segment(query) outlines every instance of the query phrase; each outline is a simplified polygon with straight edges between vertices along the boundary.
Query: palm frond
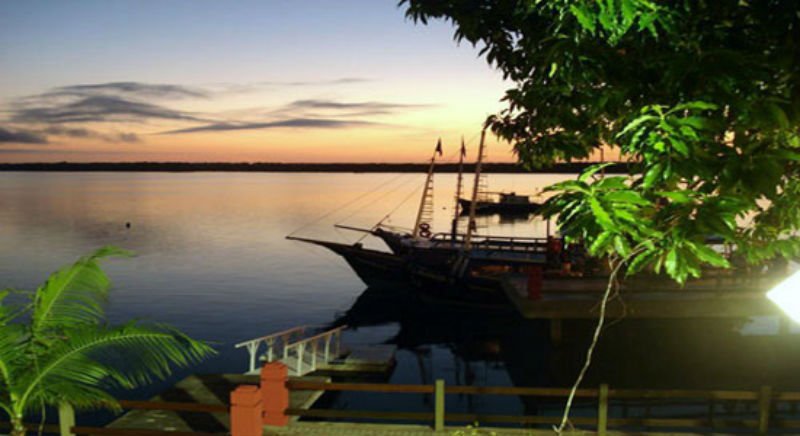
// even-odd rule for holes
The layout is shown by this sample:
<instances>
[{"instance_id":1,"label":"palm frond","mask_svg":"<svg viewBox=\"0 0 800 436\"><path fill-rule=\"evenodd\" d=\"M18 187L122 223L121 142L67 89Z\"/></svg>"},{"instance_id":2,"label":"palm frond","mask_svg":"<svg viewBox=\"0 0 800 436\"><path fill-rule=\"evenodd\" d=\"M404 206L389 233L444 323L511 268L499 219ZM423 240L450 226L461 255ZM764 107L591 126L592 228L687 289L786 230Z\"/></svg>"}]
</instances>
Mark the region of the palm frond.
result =
<instances>
[{"instance_id":1,"label":"palm frond","mask_svg":"<svg viewBox=\"0 0 800 436\"><path fill-rule=\"evenodd\" d=\"M162 379L170 375L173 367L188 367L215 353L213 349L204 343L192 339L168 326L132 322L119 327L110 328L93 325L81 325L66 332L65 340L53 343L46 354L39 357L39 369L24 376L17 386L25 386L25 390L18 393L24 404L35 404L34 399L40 399L50 404L55 404L64 399L79 407L114 407L113 398L101 393L104 387L116 387L131 388L151 382L155 378Z\"/></svg>"},{"instance_id":2,"label":"palm frond","mask_svg":"<svg viewBox=\"0 0 800 436\"><path fill-rule=\"evenodd\" d=\"M26 332L23 326L18 324L6 324L0 326L0 406L7 410L10 406L11 402L10 394L16 384L17 375L20 369L25 366L26 357L23 351L22 343L26 336Z\"/></svg>"},{"instance_id":3,"label":"palm frond","mask_svg":"<svg viewBox=\"0 0 800 436\"><path fill-rule=\"evenodd\" d=\"M112 256L130 256L131 252L107 245L92 254L80 259L72 265L62 268L51 275L43 285L37 289L34 299L31 326L32 335L39 340L49 331L78 323L97 323L103 316L102 302L106 299L110 281L98 264L101 259Z\"/></svg>"}]
</instances>

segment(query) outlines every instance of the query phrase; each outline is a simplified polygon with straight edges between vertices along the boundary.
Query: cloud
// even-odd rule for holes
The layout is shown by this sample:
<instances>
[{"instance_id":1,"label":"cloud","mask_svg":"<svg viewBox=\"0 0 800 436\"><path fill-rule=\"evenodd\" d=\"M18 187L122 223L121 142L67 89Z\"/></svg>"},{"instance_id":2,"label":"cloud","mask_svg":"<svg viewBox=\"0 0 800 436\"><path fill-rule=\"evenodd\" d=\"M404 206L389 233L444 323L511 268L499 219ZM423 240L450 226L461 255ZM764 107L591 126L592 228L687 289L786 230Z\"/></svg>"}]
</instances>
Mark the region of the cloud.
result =
<instances>
[{"instance_id":1,"label":"cloud","mask_svg":"<svg viewBox=\"0 0 800 436\"><path fill-rule=\"evenodd\" d=\"M357 111L361 114L384 114L406 109L417 109L431 107L431 105L425 104L410 104L377 102L342 102L330 100L312 99L297 100L287 105L286 109L314 109L318 110L353 111Z\"/></svg>"},{"instance_id":2,"label":"cloud","mask_svg":"<svg viewBox=\"0 0 800 436\"><path fill-rule=\"evenodd\" d=\"M74 96L97 95L112 95L116 94L137 96L149 98L206 98L210 95L207 91L197 88L180 85L170 84L151 84L139 82L107 82L109 83L91 84L82 84L59 87L42 95L49 96Z\"/></svg>"},{"instance_id":3,"label":"cloud","mask_svg":"<svg viewBox=\"0 0 800 436\"><path fill-rule=\"evenodd\" d=\"M266 85L302 86L310 86L333 85L350 84L372 82L373 79L358 77L342 77L344 78L330 79L326 80L306 81L270 81L260 82L261 84Z\"/></svg>"},{"instance_id":4,"label":"cloud","mask_svg":"<svg viewBox=\"0 0 800 436\"><path fill-rule=\"evenodd\" d=\"M150 119L198 121L208 121L189 114L154 104L135 101L116 96L97 96L83 97L73 101L63 102L54 102L48 105L37 105L17 108L13 111L12 120L21 123L41 123L54 124L80 122L137 121L142 121Z\"/></svg>"},{"instance_id":5,"label":"cloud","mask_svg":"<svg viewBox=\"0 0 800 436\"><path fill-rule=\"evenodd\" d=\"M254 130L280 128L341 128L370 125L375 125L375 123L364 121L359 121L313 118L293 118L284 120L268 122L228 123L215 123L197 127L162 132L162 134L179 134L200 132L207 131L224 131L247 130Z\"/></svg>"},{"instance_id":6,"label":"cloud","mask_svg":"<svg viewBox=\"0 0 800 436\"><path fill-rule=\"evenodd\" d=\"M84 128L74 128L58 126L52 126L43 130L43 133L50 135L61 136L73 138L88 138L99 139L108 142L120 142L133 143L140 142L140 139L138 135L134 133L102 133Z\"/></svg>"},{"instance_id":7,"label":"cloud","mask_svg":"<svg viewBox=\"0 0 800 436\"><path fill-rule=\"evenodd\" d=\"M33 144L47 144L48 142L46 137L42 135L32 131L19 130L13 131L0 127L0 143L10 143Z\"/></svg>"}]
</instances>

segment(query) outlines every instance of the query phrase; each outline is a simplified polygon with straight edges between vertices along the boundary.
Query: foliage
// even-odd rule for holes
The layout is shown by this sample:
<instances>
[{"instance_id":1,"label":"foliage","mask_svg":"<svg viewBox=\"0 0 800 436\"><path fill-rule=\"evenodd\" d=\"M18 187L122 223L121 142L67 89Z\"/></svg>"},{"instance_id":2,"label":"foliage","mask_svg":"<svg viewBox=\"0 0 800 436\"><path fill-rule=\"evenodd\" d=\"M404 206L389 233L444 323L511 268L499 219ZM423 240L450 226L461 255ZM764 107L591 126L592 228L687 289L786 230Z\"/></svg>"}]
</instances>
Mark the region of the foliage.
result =
<instances>
[{"instance_id":1,"label":"foliage","mask_svg":"<svg viewBox=\"0 0 800 436\"><path fill-rule=\"evenodd\" d=\"M29 299L28 304L16 305L2 304L11 291L0 291L0 409L7 413L14 424L14 434L23 434L22 417L33 411L65 403L81 408L105 407L119 410L119 404L107 391L112 388L132 388L169 375L173 366L187 367L214 353L211 348L168 326L134 321L120 326L108 326L104 319L103 303L109 294L110 282L98 261L111 256L129 256L128 252L112 247L105 247L52 274L35 292L24 293Z\"/></svg>"},{"instance_id":2,"label":"foliage","mask_svg":"<svg viewBox=\"0 0 800 436\"><path fill-rule=\"evenodd\" d=\"M630 159L627 178L586 177L551 188L559 194L549 203L547 213L562 215L559 219L568 238L587 240L595 252L620 255L634 262L630 273L646 267L664 270L679 282L700 274L702 265L727 266L727 262L703 244L710 235L736 245L741 256L754 263L777 256L796 257L800 252L800 243L794 235L800 224L800 4L795 0L662 0L403 0L409 17L423 23L441 17L454 22L456 39L483 46L481 53L514 84L504 96L508 108L486 121L497 135L512 142L521 162L532 167L588 157L600 147L612 147Z\"/></svg>"}]
</instances>

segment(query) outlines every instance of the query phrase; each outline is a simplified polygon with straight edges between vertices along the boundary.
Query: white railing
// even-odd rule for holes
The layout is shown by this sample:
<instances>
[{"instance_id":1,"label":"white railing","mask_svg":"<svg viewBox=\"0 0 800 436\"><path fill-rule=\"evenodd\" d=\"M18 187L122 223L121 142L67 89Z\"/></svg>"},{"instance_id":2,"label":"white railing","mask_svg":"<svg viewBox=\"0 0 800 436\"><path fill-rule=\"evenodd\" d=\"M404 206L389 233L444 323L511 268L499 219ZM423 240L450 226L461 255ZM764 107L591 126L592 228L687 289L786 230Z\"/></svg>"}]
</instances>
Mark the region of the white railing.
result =
<instances>
[{"instance_id":1,"label":"white railing","mask_svg":"<svg viewBox=\"0 0 800 436\"><path fill-rule=\"evenodd\" d=\"M313 372L317 369L318 359L322 359L323 363L328 363L341 355L341 335L346 326L340 326L316 335L292 343L286 344L283 348L283 359L285 364L293 354L296 359L295 375L301 376L309 372ZM305 372L304 367L307 363L309 366Z\"/></svg>"},{"instance_id":2,"label":"white railing","mask_svg":"<svg viewBox=\"0 0 800 436\"><path fill-rule=\"evenodd\" d=\"M264 356L267 363L276 360L276 356L286 356L286 347L292 342L302 338L311 327L309 326L299 326L276 333L236 344L234 348L239 348L246 347L249 354L249 373L256 372L256 364L259 349L262 343L266 345L266 350Z\"/></svg>"}]
</instances>

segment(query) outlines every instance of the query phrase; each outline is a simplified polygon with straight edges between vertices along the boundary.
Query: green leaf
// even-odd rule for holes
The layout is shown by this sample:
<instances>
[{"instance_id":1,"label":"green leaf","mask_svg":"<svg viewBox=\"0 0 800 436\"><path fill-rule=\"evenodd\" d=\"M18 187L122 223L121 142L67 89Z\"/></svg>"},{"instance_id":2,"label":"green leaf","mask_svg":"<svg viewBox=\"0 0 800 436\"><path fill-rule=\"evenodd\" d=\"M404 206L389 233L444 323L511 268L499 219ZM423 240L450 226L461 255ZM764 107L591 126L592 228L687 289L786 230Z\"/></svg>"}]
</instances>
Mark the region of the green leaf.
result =
<instances>
[{"instance_id":1,"label":"green leaf","mask_svg":"<svg viewBox=\"0 0 800 436\"><path fill-rule=\"evenodd\" d=\"M589 253L592 255L598 255L606 251L606 248L614 235L614 233L607 231L600 234L591 244L589 248Z\"/></svg>"},{"instance_id":2,"label":"green leaf","mask_svg":"<svg viewBox=\"0 0 800 436\"><path fill-rule=\"evenodd\" d=\"M591 34L595 34L596 28L595 18L585 5L581 4L576 5L570 5L570 11L577 20L583 29L587 31Z\"/></svg>"},{"instance_id":3,"label":"green leaf","mask_svg":"<svg viewBox=\"0 0 800 436\"><path fill-rule=\"evenodd\" d=\"M608 163L595 164L588 167L584 170L578 178L578 181L584 183L588 182L588 180L598 172L614 164L614 162L606 162Z\"/></svg>"},{"instance_id":4,"label":"green leaf","mask_svg":"<svg viewBox=\"0 0 800 436\"><path fill-rule=\"evenodd\" d=\"M606 230L618 230L608 213L596 198L590 197L589 200L590 206L595 217L599 225Z\"/></svg>"},{"instance_id":5,"label":"green leaf","mask_svg":"<svg viewBox=\"0 0 800 436\"><path fill-rule=\"evenodd\" d=\"M729 262L719 253L703 243L697 243L695 244L689 244L690 248L699 259L704 262L717 267L726 268L730 267Z\"/></svg>"},{"instance_id":6,"label":"green leaf","mask_svg":"<svg viewBox=\"0 0 800 436\"><path fill-rule=\"evenodd\" d=\"M641 126L645 123L659 120L660 118L656 116L652 115L645 115L638 117L626 125L624 129L616 135L617 138L621 138L629 132Z\"/></svg>"}]
</instances>

